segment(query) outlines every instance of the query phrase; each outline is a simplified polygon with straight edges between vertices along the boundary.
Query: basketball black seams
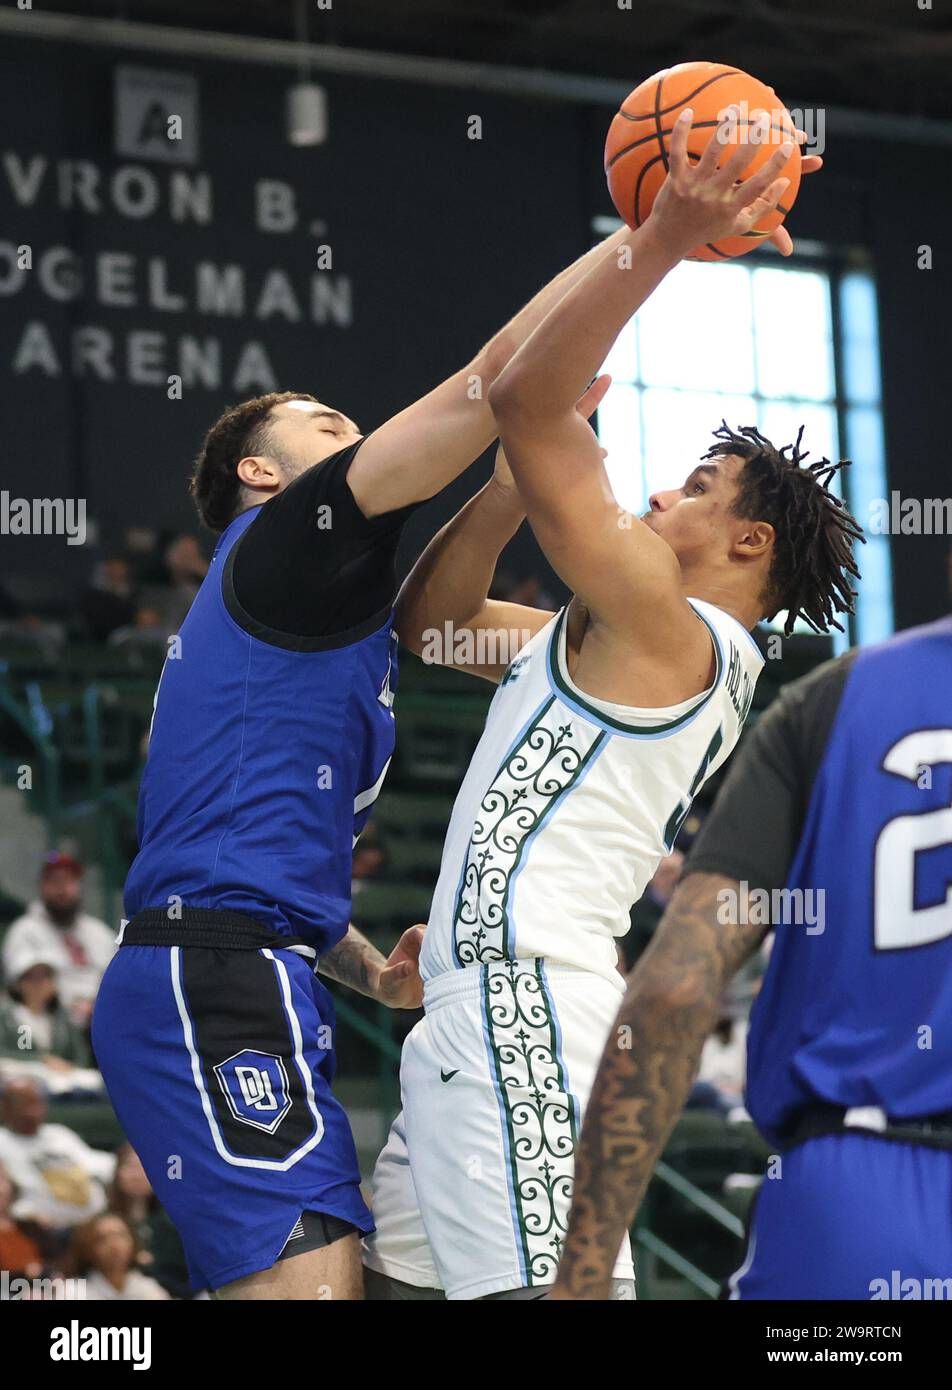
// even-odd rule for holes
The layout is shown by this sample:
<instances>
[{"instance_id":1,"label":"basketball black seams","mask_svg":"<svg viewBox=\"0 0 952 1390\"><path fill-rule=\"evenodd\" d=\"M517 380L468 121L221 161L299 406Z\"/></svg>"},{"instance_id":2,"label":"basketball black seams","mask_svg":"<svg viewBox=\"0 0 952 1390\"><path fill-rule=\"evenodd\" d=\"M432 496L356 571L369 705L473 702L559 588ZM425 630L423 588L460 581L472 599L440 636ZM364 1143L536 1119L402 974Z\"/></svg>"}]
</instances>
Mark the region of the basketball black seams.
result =
<instances>
[{"instance_id":1,"label":"basketball black seams","mask_svg":"<svg viewBox=\"0 0 952 1390\"><path fill-rule=\"evenodd\" d=\"M624 118L635 122L641 120L651 120L670 113L690 104L699 94L710 86L726 77L744 75L738 70L729 70L715 75L709 78L680 101L669 107L654 111L640 114L630 113L621 107L618 113ZM663 80L663 76L659 81L659 85ZM656 91L656 102L658 96Z\"/></svg>"},{"instance_id":2,"label":"basketball black seams","mask_svg":"<svg viewBox=\"0 0 952 1390\"><path fill-rule=\"evenodd\" d=\"M642 185L646 175L659 161L664 160L666 173L669 168L666 149L657 132L631 143L615 154L605 165L607 171L620 159L632 150L646 143L657 139L661 153L645 162L640 169L633 193L633 226L639 229L643 220L640 213L640 200ZM691 130L716 127L721 123L715 121L693 124ZM687 158L694 163L699 162L701 155L688 149ZM789 214L790 209L778 203L777 210L785 216ZM764 235L756 232L747 232L743 236L754 237ZM670 135L670 129L662 132L663 135ZM738 124L752 124L745 121Z\"/></svg>"},{"instance_id":3,"label":"basketball black seams","mask_svg":"<svg viewBox=\"0 0 952 1390\"><path fill-rule=\"evenodd\" d=\"M661 97L664 78L659 76L656 84L654 117L655 121L655 132L666 175L669 171L669 164L668 153L664 138L665 134L662 123L662 116Z\"/></svg>"},{"instance_id":4,"label":"basketball black seams","mask_svg":"<svg viewBox=\"0 0 952 1390\"><path fill-rule=\"evenodd\" d=\"M624 156L641 145L657 139L657 131L633 141L616 152L605 164L606 171L611 168ZM716 128L723 122L715 120L692 122L692 133L697 130ZM790 135L795 139L793 132L786 127L771 123L770 128ZM760 125L758 121L752 121L745 119L736 121L736 125ZM663 129L662 133L666 136L671 134L673 127ZM689 157L699 159L701 155L695 155L689 151Z\"/></svg>"}]
</instances>

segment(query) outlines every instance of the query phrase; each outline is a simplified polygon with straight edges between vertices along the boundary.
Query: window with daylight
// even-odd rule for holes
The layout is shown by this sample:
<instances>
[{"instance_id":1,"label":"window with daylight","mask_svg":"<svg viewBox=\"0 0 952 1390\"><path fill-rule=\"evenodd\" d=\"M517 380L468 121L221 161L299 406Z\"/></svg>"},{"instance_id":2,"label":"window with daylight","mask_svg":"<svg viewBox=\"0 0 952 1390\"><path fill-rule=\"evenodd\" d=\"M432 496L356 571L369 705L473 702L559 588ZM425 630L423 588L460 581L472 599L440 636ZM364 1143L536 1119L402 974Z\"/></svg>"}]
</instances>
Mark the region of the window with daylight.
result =
<instances>
[{"instance_id":1,"label":"window with daylight","mask_svg":"<svg viewBox=\"0 0 952 1390\"><path fill-rule=\"evenodd\" d=\"M873 499L887 497L880 391L876 289L870 273L817 256L780 257L757 254L726 264L685 262L671 274L623 331L605 364L614 384L600 409L597 424L611 484L620 507L637 515L645 511L652 491L679 486L711 442L711 432L724 418L732 426L754 424L778 446L794 441L801 424L810 459L851 457L854 466L835 477L842 496L865 529ZM878 640L893 631L891 569L888 536L871 535L857 554L862 575L857 610L835 648ZM782 627L782 614L770 626Z\"/></svg>"}]
</instances>

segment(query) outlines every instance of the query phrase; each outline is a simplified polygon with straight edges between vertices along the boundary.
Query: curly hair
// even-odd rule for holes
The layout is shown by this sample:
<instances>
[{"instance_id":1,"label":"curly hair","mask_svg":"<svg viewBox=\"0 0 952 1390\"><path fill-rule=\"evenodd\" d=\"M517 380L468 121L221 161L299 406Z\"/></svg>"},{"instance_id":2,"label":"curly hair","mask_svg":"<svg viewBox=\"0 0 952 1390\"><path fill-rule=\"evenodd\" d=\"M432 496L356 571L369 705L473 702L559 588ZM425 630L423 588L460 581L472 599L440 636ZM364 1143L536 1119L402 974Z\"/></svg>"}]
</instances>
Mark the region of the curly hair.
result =
<instances>
[{"instance_id":1,"label":"curly hair","mask_svg":"<svg viewBox=\"0 0 952 1390\"><path fill-rule=\"evenodd\" d=\"M799 616L817 633L827 633L832 627L843 630L836 613L852 613L856 593L850 579L861 577L853 556L853 542L866 542L861 527L841 499L828 489L831 477L851 463L846 459L834 464L825 458L804 466L808 454L800 449L804 428L800 428L795 443L778 449L752 425L734 431L723 421L705 458L736 456L745 462L731 511L740 518L769 522L775 533L775 544L764 597L765 617L771 618L781 609L788 610L783 634L790 635Z\"/></svg>"},{"instance_id":2,"label":"curly hair","mask_svg":"<svg viewBox=\"0 0 952 1390\"><path fill-rule=\"evenodd\" d=\"M242 458L268 452L270 446L271 412L275 406L293 400L317 401L316 397L307 393L286 391L269 393L228 408L208 431L194 465L189 490L204 524L217 533L223 531L238 514L241 486L235 467Z\"/></svg>"}]
</instances>

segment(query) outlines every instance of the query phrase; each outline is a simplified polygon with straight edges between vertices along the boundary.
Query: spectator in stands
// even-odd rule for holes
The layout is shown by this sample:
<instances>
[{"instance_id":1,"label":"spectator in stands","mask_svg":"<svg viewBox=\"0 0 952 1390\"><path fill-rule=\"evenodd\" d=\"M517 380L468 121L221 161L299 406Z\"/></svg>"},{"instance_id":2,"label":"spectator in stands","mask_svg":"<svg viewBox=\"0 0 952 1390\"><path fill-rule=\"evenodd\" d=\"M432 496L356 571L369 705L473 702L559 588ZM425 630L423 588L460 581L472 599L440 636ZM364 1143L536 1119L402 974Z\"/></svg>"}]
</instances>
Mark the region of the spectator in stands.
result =
<instances>
[{"instance_id":1,"label":"spectator in stands","mask_svg":"<svg viewBox=\"0 0 952 1390\"><path fill-rule=\"evenodd\" d=\"M159 536L156 530L150 526L135 525L125 528L122 535L121 549L128 558L136 583L141 585L155 581L162 582L166 576L161 560Z\"/></svg>"},{"instance_id":2,"label":"spectator in stands","mask_svg":"<svg viewBox=\"0 0 952 1390\"><path fill-rule=\"evenodd\" d=\"M135 1238L127 1222L116 1213L105 1213L81 1226L74 1232L67 1264L68 1277L84 1279L86 1301L152 1301L167 1300L170 1296L156 1281L136 1268L137 1247Z\"/></svg>"},{"instance_id":3,"label":"spectator in stands","mask_svg":"<svg viewBox=\"0 0 952 1390\"><path fill-rule=\"evenodd\" d=\"M95 641L105 641L114 630L133 622L135 610L135 588L129 561L124 555L114 554L96 566L91 582L80 598L80 612L89 635Z\"/></svg>"},{"instance_id":4,"label":"spectator in stands","mask_svg":"<svg viewBox=\"0 0 952 1390\"><path fill-rule=\"evenodd\" d=\"M64 624L45 618L29 606L25 606L0 582L0 642L7 640L34 647L44 660L55 659L65 641L66 631Z\"/></svg>"},{"instance_id":5,"label":"spectator in stands","mask_svg":"<svg viewBox=\"0 0 952 1390\"><path fill-rule=\"evenodd\" d=\"M9 639L21 644L29 644L45 661L54 660L58 657L66 639L66 630L64 624L47 618L32 610L19 611L17 616L0 620L0 640Z\"/></svg>"},{"instance_id":6,"label":"spectator in stands","mask_svg":"<svg viewBox=\"0 0 952 1390\"><path fill-rule=\"evenodd\" d=\"M135 646L165 647L169 633L160 608L154 605L143 603L136 610L132 624L118 628L111 634L108 640L110 646Z\"/></svg>"},{"instance_id":7,"label":"spectator in stands","mask_svg":"<svg viewBox=\"0 0 952 1390\"><path fill-rule=\"evenodd\" d=\"M704 1044L697 1075L685 1105L685 1110L710 1110L726 1116L742 1107L746 1065L747 1011L726 998L722 1004L721 1014Z\"/></svg>"},{"instance_id":8,"label":"spectator in stands","mask_svg":"<svg viewBox=\"0 0 952 1390\"><path fill-rule=\"evenodd\" d=\"M189 533L182 533L173 537L166 547L164 557L167 580L164 584L149 587L146 595L148 606L158 609L165 634L178 633L208 568L208 562L196 537Z\"/></svg>"},{"instance_id":9,"label":"spectator in stands","mask_svg":"<svg viewBox=\"0 0 952 1390\"><path fill-rule=\"evenodd\" d=\"M33 1222L49 1235L51 1249L63 1234L102 1211L106 1204L105 1185L114 1177L115 1155L92 1149L75 1132L60 1124L47 1122L47 1102L41 1086L33 1077L6 1080L0 1100L0 1161L19 1191L10 1211L14 1219Z\"/></svg>"},{"instance_id":10,"label":"spectator in stands","mask_svg":"<svg viewBox=\"0 0 952 1390\"><path fill-rule=\"evenodd\" d=\"M516 579L511 573L497 568L489 592L489 597L495 600L514 602L541 609L556 611L561 605L551 593L546 590L536 574L532 574Z\"/></svg>"},{"instance_id":11,"label":"spectator in stands","mask_svg":"<svg viewBox=\"0 0 952 1390\"><path fill-rule=\"evenodd\" d=\"M58 999L55 963L46 955L27 945L14 949L9 960L6 991L0 998L0 1060L42 1067L65 1080L78 1069L92 1068L92 1054L84 1034L77 1028Z\"/></svg>"},{"instance_id":12,"label":"spectator in stands","mask_svg":"<svg viewBox=\"0 0 952 1390\"><path fill-rule=\"evenodd\" d=\"M108 1192L108 1210L126 1221L136 1240L139 1266L151 1275L175 1298L189 1298L191 1294L188 1274L181 1242L171 1220L155 1195L139 1157L128 1141L117 1151L115 1176Z\"/></svg>"},{"instance_id":13,"label":"spectator in stands","mask_svg":"<svg viewBox=\"0 0 952 1390\"><path fill-rule=\"evenodd\" d=\"M561 606L555 598L543 585L538 576L533 574L525 576L514 584L510 601L532 607L555 611Z\"/></svg>"},{"instance_id":14,"label":"spectator in stands","mask_svg":"<svg viewBox=\"0 0 952 1390\"><path fill-rule=\"evenodd\" d=\"M6 1168L0 1163L0 1269L7 1271L11 1277L37 1278L43 1273L43 1258L39 1247L26 1226L12 1216L11 1211L17 1196L17 1190Z\"/></svg>"},{"instance_id":15,"label":"spectator in stands","mask_svg":"<svg viewBox=\"0 0 952 1390\"><path fill-rule=\"evenodd\" d=\"M54 965L57 975L59 996L74 1023L87 1030L100 980L115 950L115 935L104 922L81 910L81 885L83 866L71 855L56 851L46 857L40 875L40 898L31 903L26 913L12 923L3 941L2 958L4 977L9 982L20 952L29 951Z\"/></svg>"}]
</instances>

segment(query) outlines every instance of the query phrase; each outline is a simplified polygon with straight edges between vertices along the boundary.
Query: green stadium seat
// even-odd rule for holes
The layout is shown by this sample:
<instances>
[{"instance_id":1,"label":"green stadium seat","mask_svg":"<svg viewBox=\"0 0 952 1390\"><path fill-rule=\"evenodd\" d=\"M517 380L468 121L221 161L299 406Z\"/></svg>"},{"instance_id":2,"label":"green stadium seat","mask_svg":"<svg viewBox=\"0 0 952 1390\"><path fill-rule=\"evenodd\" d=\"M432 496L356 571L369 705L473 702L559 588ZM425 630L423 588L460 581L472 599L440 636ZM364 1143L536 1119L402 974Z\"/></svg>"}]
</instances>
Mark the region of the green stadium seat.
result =
<instances>
[{"instance_id":1,"label":"green stadium seat","mask_svg":"<svg viewBox=\"0 0 952 1390\"><path fill-rule=\"evenodd\" d=\"M124 1141L124 1135L118 1120L108 1101L50 1101L48 1117L49 1122L62 1124L75 1132L93 1148L113 1151Z\"/></svg>"},{"instance_id":2,"label":"green stadium seat","mask_svg":"<svg viewBox=\"0 0 952 1390\"><path fill-rule=\"evenodd\" d=\"M491 684L479 677L447 667L426 663L405 649L401 649L398 688L398 699L404 694L446 695L452 698L470 697L488 704L492 698L493 688Z\"/></svg>"},{"instance_id":3,"label":"green stadium seat","mask_svg":"<svg viewBox=\"0 0 952 1390\"><path fill-rule=\"evenodd\" d=\"M456 788L464 775L485 723L486 707L482 702L429 695L407 695L397 700L398 737L395 758L399 777L428 786L440 785Z\"/></svg>"},{"instance_id":4,"label":"green stadium seat","mask_svg":"<svg viewBox=\"0 0 952 1390\"><path fill-rule=\"evenodd\" d=\"M452 799L447 797L395 792L382 795L374 809L373 818L379 832L386 859L386 870L388 877L423 881L433 887L439 872L444 837L452 809Z\"/></svg>"},{"instance_id":5,"label":"green stadium seat","mask_svg":"<svg viewBox=\"0 0 952 1390\"><path fill-rule=\"evenodd\" d=\"M47 674L58 668L59 662L48 647L42 646L28 639L12 636L5 636L0 639L0 674L5 674L13 684L19 684L24 680Z\"/></svg>"},{"instance_id":6,"label":"green stadium seat","mask_svg":"<svg viewBox=\"0 0 952 1390\"><path fill-rule=\"evenodd\" d=\"M703 1190L718 1197L722 1194L724 1181L729 1174L736 1172L757 1172L763 1169L762 1146L751 1134L752 1127L731 1125L725 1117L711 1111L689 1110L683 1113L669 1140L663 1157L669 1165Z\"/></svg>"},{"instance_id":7,"label":"green stadium seat","mask_svg":"<svg viewBox=\"0 0 952 1390\"><path fill-rule=\"evenodd\" d=\"M366 884L354 895L352 905L352 919L359 928L388 931L395 936L410 926L426 922L429 912L432 890L426 887L403 883L370 882Z\"/></svg>"},{"instance_id":8,"label":"green stadium seat","mask_svg":"<svg viewBox=\"0 0 952 1390\"><path fill-rule=\"evenodd\" d=\"M118 646L94 644L72 644L65 653L61 668L80 683L116 677L138 676L142 680L156 682L166 653L163 646L156 651L135 642Z\"/></svg>"}]
</instances>

